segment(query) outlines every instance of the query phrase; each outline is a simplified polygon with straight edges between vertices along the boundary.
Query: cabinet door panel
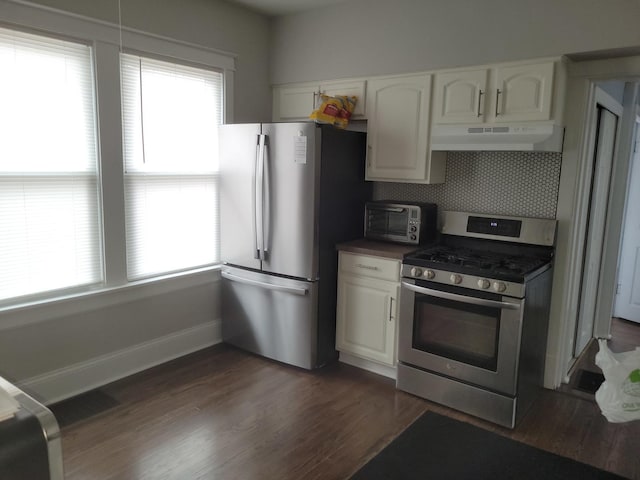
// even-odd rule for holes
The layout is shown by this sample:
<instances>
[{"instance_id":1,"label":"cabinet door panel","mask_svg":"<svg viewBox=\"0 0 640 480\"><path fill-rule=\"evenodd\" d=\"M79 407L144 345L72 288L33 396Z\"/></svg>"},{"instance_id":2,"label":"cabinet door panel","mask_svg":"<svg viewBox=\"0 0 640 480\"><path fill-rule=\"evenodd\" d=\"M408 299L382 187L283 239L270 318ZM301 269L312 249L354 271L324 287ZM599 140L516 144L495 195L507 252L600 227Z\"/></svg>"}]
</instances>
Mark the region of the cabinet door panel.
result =
<instances>
[{"instance_id":1,"label":"cabinet door panel","mask_svg":"<svg viewBox=\"0 0 640 480\"><path fill-rule=\"evenodd\" d=\"M367 179L411 179L424 180L428 155L428 128L431 80L429 75L381 79L370 82L367 95L368 139Z\"/></svg>"},{"instance_id":2,"label":"cabinet door panel","mask_svg":"<svg viewBox=\"0 0 640 480\"><path fill-rule=\"evenodd\" d=\"M497 94L495 108L495 122L501 122L548 120L551 116L551 106L553 86L554 62L542 64L509 66L496 69Z\"/></svg>"},{"instance_id":3,"label":"cabinet door panel","mask_svg":"<svg viewBox=\"0 0 640 480\"><path fill-rule=\"evenodd\" d=\"M455 123L481 123L486 121L484 112L485 108L486 92L488 73L487 69L447 72L436 75L435 90L434 123L444 124Z\"/></svg>"},{"instance_id":4,"label":"cabinet door panel","mask_svg":"<svg viewBox=\"0 0 640 480\"><path fill-rule=\"evenodd\" d=\"M396 283L382 281L345 274L340 274L338 281L338 297L336 347L339 351L344 351L363 358L394 366L395 360L395 337L396 327L397 293L398 287Z\"/></svg>"},{"instance_id":5,"label":"cabinet door panel","mask_svg":"<svg viewBox=\"0 0 640 480\"><path fill-rule=\"evenodd\" d=\"M309 116L312 112L314 108L314 99L318 89L318 85L307 85L309 86L291 87L277 87L274 97L274 121L309 120Z\"/></svg>"},{"instance_id":6,"label":"cabinet door panel","mask_svg":"<svg viewBox=\"0 0 640 480\"><path fill-rule=\"evenodd\" d=\"M352 118L366 118L365 112L366 92L365 88L366 82L364 81L348 82L328 82L320 84L320 90L323 94L331 96L344 95L357 97L357 101L354 110L352 114Z\"/></svg>"}]
</instances>

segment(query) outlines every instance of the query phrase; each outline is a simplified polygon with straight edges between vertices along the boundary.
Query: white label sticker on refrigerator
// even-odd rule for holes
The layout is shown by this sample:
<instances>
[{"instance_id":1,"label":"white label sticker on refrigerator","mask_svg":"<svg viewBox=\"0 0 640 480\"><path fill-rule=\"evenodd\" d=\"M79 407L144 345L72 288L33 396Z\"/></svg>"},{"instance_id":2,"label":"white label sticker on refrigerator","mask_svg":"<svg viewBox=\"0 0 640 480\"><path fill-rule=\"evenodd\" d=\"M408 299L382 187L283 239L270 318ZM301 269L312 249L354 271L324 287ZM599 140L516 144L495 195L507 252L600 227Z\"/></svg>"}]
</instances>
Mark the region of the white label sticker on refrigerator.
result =
<instances>
[{"instance_id":1,"label":"white label sticker on refrigerator","mask_svg":"<svg viewBox=\"0 0 640 480\"><path fill-rule=\"evenodd\" d=\"M294 159L295 163L306 164L307 144L307 136L295 136L294 139Z\"/></svg>"}]
</instances>

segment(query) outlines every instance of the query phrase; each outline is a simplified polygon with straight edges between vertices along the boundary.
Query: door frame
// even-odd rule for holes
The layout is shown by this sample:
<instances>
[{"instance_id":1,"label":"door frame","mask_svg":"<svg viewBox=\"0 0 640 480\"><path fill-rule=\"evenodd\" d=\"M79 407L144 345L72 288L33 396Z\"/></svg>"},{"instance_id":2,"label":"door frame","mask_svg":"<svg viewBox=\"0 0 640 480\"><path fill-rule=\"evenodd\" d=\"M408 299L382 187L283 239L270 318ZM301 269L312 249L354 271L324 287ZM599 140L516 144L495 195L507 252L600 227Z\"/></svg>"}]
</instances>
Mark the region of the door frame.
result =
<instances>
[{"instance_id":1,"label":"door frame","mask_svg":"<svg viewBox=\"0 0 640 480\"><path fill-rule=\"evenodd\" d=\"M565 110L566 128L557 210L558 229L553 293L552 297L544 385L548 388L558 388L562 382L568 382L568 373L574 362L573 351L582 275L583 249L586 239L585 217L589 205L593 156L590 128L596 113L595 102L596 82L614 80L637 83L640 79L640 56L619 58L569 63ZM599 290L596 311L597 319L608 309L610 313L615 293L615 282L626 193L635 109L625 108L622 116L612 172L604 246L605 253L600 275L602 286L610 279L611 287ZM623 104L637 104L638 91L637 85L626 85ZM598 335L602 335L603 322L597 322ZM607 324L606 335L610 332Z\"/></svg>"},{"instance_id":2,"label":"door frame","mask_svg":"<svg viewBox=\"0 0 640 480\"><path fill-rule=\"evenodd\" d=\"M603 267L606 260L606 234L609 230L608 226L609 216L609 204L610 198L613 194L613 170L620 146L620 133L622 125L623 106L615 99L595 84L593 101L589 106L589 117L591 122L586 140L589 144L588 155L585 159L585 190L589 187L588 203L579 220L585 231L584 243L580 247L583 260L579 302L577 313L575 318L574 339L572 343L572 358L577 358L584 350L576 351L578 339L578 333L584 313L585 298L592 298L594 302L592 312L587 320L590 327L590 337L593 338L597 325L602 326L602 319L598 316L600 303L599 294L603 289ZM598 152L600 127L600 108L605 109L617 117L612 155L610 160L605 160L607 164L597 164L600 159L595 158ZM596 232L592 229L599 227L593 223L594 208L603 203L605 203L603 231ZM588 264L597 265L597 269L592 273L587 268ZM592 243L597 235L602 232L604 233L601 238ZM589 345L587 341L583 348Z\"/></svg>"},{"instance_id":3,"label":"door frame","mask_svg":"<svg viewBox=\"0 0 640 480\"><path fill-rule=\"evenodd\" d=\"M616 292L616 284L618 273L618 268L622 238L621 234L624 226L624 215L629 185L629 175L632 158L636 116L636 107L640 94L640 78L626 83L624 93L623 102L624 110L622 114L618 140L612 168L608 208L607 213L600 278L600 285L596 307L594 327L594 338L610 338L611 319Z\"/></svg>"}]
</instances>

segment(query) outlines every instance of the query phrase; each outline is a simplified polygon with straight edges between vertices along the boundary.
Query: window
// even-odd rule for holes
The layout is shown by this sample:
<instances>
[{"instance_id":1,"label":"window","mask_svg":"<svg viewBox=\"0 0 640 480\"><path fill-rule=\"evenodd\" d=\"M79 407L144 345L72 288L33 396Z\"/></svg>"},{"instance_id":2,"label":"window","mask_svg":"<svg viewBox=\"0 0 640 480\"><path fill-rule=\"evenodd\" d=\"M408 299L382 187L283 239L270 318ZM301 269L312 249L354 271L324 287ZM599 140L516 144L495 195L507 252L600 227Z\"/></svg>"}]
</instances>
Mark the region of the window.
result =
<instances>
[{"instance_id":1,"label":"window","mask_svg":"<svg viewBox=\"0 0 640 480\"><path fill-rule=\"evenodd\" d=\"M127 258L128 279L135 279L207 265L218 261L217 146L217 128L222 120L222 73L128 54L122 54L121 59L122 74Z\"/></svg>"},{"instance_id":2,"label":"window","mask_svg":"<svg viewBox=\"0 0 640 480\"><path fill-rule=\"evenodd\" d=\"M96 133L91 49L85 45L0 28L0 158L0 301L40 293L98 283L103 279L100 226Z\"/></svg>"}]
</instances>

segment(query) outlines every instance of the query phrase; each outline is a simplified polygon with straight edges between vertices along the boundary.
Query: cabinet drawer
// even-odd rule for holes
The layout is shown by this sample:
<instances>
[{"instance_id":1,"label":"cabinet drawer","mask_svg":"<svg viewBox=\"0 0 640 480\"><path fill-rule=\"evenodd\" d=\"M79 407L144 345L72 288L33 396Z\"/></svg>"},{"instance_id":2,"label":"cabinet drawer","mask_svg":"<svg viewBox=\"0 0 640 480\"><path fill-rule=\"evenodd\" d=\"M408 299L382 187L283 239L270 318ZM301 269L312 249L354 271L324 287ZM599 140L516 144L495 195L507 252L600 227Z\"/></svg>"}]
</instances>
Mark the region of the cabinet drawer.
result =
<instances>
[{"instance_id":1,"label":"cabinet drawer","mask_svg":"<svg viewBox=\"0 0 640 480\"><path fill-rule=\"evenodd\" d=\"M400 278L400 261L365 255L353 254L340 251L339 258L340 271L346 273L398 282Z\"/></svg>"}]
</instances>

